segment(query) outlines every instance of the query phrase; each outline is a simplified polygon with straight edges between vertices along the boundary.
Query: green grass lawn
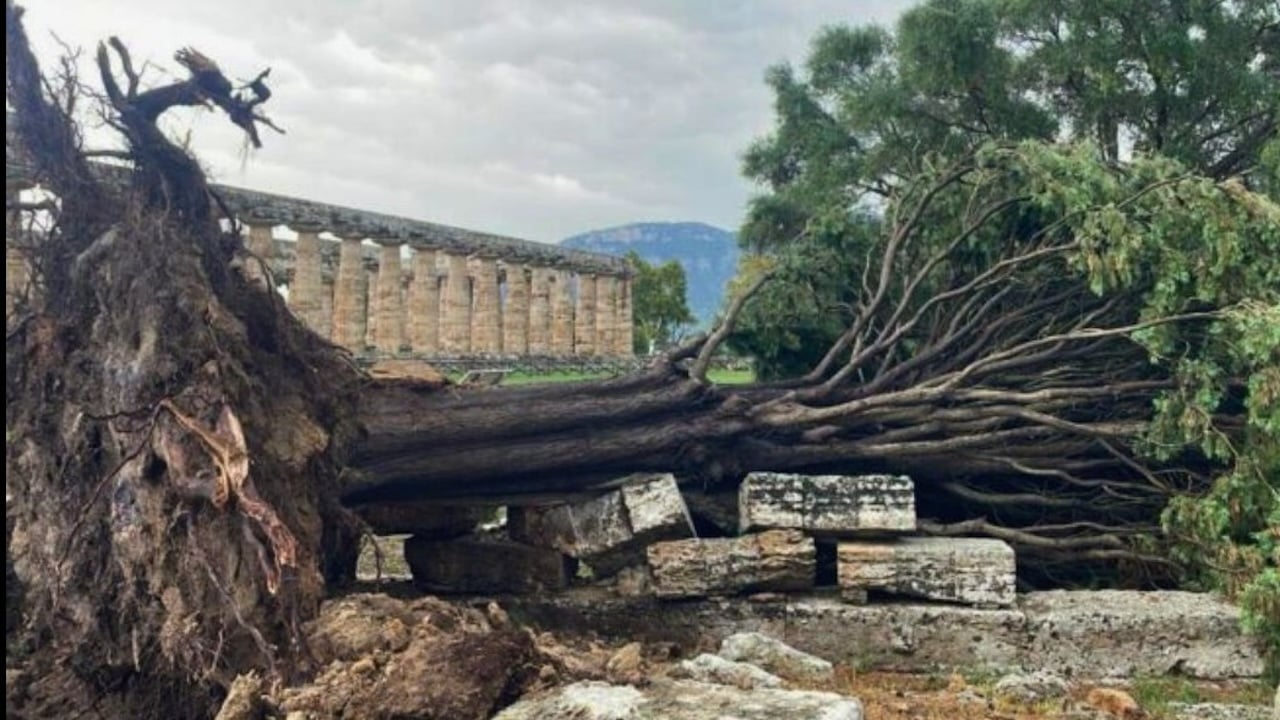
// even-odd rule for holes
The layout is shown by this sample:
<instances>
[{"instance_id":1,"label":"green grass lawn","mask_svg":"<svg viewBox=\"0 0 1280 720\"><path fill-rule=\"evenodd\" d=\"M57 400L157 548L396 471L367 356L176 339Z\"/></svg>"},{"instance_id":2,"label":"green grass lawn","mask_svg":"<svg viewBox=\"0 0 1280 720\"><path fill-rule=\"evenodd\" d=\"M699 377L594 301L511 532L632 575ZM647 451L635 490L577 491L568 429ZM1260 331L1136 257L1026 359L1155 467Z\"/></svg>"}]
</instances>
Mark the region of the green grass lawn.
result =
<instances>
[{"instance_id":1,"label":"green grass lawn","mask_svg":"<svg viewBox=\"0 0 1280 720\"><path fill-rule=\"evenodd\" d=\"M566 370L547 373L533 373L513 372L505 377L502 384L508 386L517 385L563 383L607 378L612 376L610 372L599 371L595 372L589 371ZM713 369L708 372L708 379L715 384L727 385L746 384L755 380L752 370L721 370ZM457 381L465 374L461 372L447 374L450 380Z\"/></svg>"}]
</instances>

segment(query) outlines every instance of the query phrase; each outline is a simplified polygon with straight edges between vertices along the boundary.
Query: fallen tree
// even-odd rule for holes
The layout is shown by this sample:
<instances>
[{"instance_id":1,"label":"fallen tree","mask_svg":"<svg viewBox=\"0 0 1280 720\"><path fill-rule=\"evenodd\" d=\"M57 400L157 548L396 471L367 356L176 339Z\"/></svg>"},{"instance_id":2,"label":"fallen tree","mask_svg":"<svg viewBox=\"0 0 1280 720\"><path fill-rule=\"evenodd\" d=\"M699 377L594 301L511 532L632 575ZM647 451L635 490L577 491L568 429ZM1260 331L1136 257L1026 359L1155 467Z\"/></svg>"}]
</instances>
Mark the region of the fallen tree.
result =
<instances>
[{"instance_id":1,"label":"fallen tree","mask_svg":"<svg viewBox=\"0 0 1280 720\"><path fill-rule=\"evenodd\" d=\"M1173 498L1203 495L1225 471L1263 483L1275 469L1276 308L1280 305L1280 210L1240 180L1205 178L1158 157L1116 167L1084 147L992 142L928 168L889 199L859 274L838 279L852 290L837 337L811 367L791 378L730 388L708 382L706 369L759 289L773 283L803 294L838 219L814 219L797 230L793 254L773 257L745 276L720 326L634 376L564 386L473 390L364 378L340 351L309 332L257 281L237 231L224 232L217 202L194 159L155 128L168 108L212 102L257 141L264 76L237 90L210 60L189 49L177 54L190 79L144 90L123 43L112 40L96 56L110 119L126 146L106 153L84 149L74 115L84 91L70 72L60 86L42 79L13 3L7 3L7 93L35 178L60 199L29 249L34 295L7 328L7 553L22 590L25 653L48 670L37 693L47 703L112 695L112 715L158 709L201 717L235 674L257 666L284 680L308 668L299 628L326 592L350 574L357 545L348 506L416 500L493 503L598 491L630 472L670 470L692 483L731 484L750 470L901 472L916 478L924 532L1002 536L1017 546L1033 580L1094 563L1122 564L1147 583L1171 574L1159 531L1160 514ZM126 159L127 188L105 181L89 161L104 154Z\"/></svg>"}]
</instances>

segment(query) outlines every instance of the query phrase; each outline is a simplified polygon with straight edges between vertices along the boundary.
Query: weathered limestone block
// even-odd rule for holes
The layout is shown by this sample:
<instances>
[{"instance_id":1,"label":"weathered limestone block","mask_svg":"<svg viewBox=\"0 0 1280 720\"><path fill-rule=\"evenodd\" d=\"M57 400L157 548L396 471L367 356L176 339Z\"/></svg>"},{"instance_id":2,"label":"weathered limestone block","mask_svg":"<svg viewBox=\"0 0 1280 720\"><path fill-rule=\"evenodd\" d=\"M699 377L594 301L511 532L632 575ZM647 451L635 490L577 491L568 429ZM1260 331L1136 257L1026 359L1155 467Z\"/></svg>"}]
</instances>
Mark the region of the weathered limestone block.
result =
<instances>
[{"instance_id":1,"label":"weathered limestone block","mask_svg":"<svg viewBox=\"0 0 1280 720\"><path fill-rule=\"evenodd\" d=\"M703 653L692 659L680 662L671 669L669 676L678 679L687 679L735 687L742 689L781 687L783 683L781 678L753 664L729 660L718 655Z\"/></svg>"},{"instance_id":2,"label":"weathered limestone block","mask_svg":"<svg viewBox=\"0 0 1280 720\"><path fill-rule=\"evenodd\" d=\"M552 342L551 323L551 315L552 270L544 267L533 267L530 273L529 321L528 334L528 352L534 355L547 355L551 353Z\"/></svg>"},{"instance_id":3,"label":"weathered limestone block","mask_svg":"<svg viewBox=\"0 0 1280 720\"><path fill-rule=\"evenodd\" d=\"M583 681L558 688L552 692L523 699L496 715L494 720L728 720L778 720L863 720L862 706L858 700L833 693L769 688L742 689L719 684L685 680L658 679L641 689L628 685L612 685L596 681Z\"/></svg>"},{"instance_id":4,"label":"weathered limestone block","mask_svg":"<svg viewBox=\"0 0 1280 720\"><path fill-rule=\"evenodd\" d=\"M596 329L596 354L602 356L611 356L615 354L616 279L612 276L602 275L596 277L596 307L595 311Z\"/></svg>"},{"instance_id":5,"label":"weathered limestone block","mask_svg":"<svg viewBox=\"0 0 1280 720\"><path fill-rule=\"evenodd\" d=\"M816 550L813 539L796 530L772 530L761 533L734 538L677 540L652 544L647 549L648 561L652 572L655 592L658 596L668 598L734 594L741 592L764 591L792 591L813 588Z\"/></svg>"},{"instance_id":6,"label":"weathered limestone block","mask_svg":"<svg viewBox=\"0 0 1280 720\"><path fill-rule=\"evenodd\" d=\"M445 254L445 260L447 273L444 282L444 301L441 345L444 353L448 355L462 355L470 351L471 339L471 281L467 266L467 258L461 255Z\"/></svg>"},{"instance_id":7,"label":"weathered limestone block","mask_svg":"<svg viewBox=\"0 0 1280 720\"><path fill-rule=\"evenodd\" d=\"M861 601L869 589L935 600L951 601L987 607L1009 607L1015 602L1015 558L1013 549L1001 540L984 538L904 538L890 542L843 542L838 545L838 582L845 597Z\"/></svg>"},{"instance_id":8,"label":"weathered limestone block","mask_svg":"<svg viewBox=\"0 0 1280 720\"><path fill-rule=\"evenodd\" d=\"M915 503L913 483L905 476L874 475L852 476L818 476L762 472L749 474L739 489L740 522L744 531L765 528L795 528L822 535L843 536L895 535L914 531L916 527Z\"/></svg>"},{"instance_id":9,"label":"weathered limestone block","mask_svg":"<svg viewBox=\"0 0 1280 720\"><path fill-rule=\"evenodd\" d=\"M404 543L404 553L416 586L431 592L462 593L529 593L561 589L567 586L572 576L572 561L557 551L504 540L471 537L444 541L438 541L414 536Z\"/></svg>"},{"instance_id":10,"label":"weathered limestone block","mask_svg":"<svg viewBox=\"0 0 1280 720\"><path fill-rule=\"evenodd\" d=\"M582 273L578 274L577 299L574 315L574 336L573 351L576 356L592 356L597 354L596 335L596 277L591 274Z\"/></svg>"},{"instance_id":11,"label":"weathered limestone block","mask_svg":"<svg viewBox=\"0 0 1280 720\"><path fill-rule=\"evenodd\" d=\"M574 354L574 336L575 322L574 307L571 292L571 274L562 270L554 270L551 292L552 307L551 334L551 354L558 357L567 357Z\"/></svg>"},{"instance_id":12,"label":"weathered limestone block","mask_svg":"<svg viewBox=\"0 0 1280 720\"><path fill-rule=\"evenodd\" d=\"M830 661L796 649L780 640L758 632L742 632L726 637L721 643L718 655L731 661L747 663L763 669L772 674L795 681L814 683L826 683L834 680L834 666Z\"/></svg>"},{"instance_id":13,"label":"weathered limestone block","mask_svg":"<svg viewBox=\"0 0 1280 720\"><path fill-rule=\"evenodd\" d=\"M366 344L368 280L363 258L363 239L358 237L346 237L342 239L333 306L333 341L353 352L363 352Z\"/></svg>"},{"instance_id":14,"label":"weathered limestone block","mask_svg":"<svg viewBox=\"0 0 1280 720\"><path fill-rule=\"evenodd\" d=\"M502 352L502 337L498 275L496 259L489 257L477 257L472 261L473 297L471 323L471 352L492 355L496 355Z\"/></svg>"},{"instance_id":15,"label":"weathered limestone block","mask_svg":"<svg viewBox=\"0 0 1280 720\"><path fill-rule=\"evenodd\" d=\"M632 288L632 277L619 277L618 282L616 311L617 317L615 336L615 353L620 357L631 357L634 353L634 330Z\"/></svg>"},{"instance_id":16,"label":"weathered limestone block","mask_svg":"<svg viewBox=\"0 0 1280 720\"><path fill-rule=\"evenodd\" d=\"M508 531L513 539L533 545L555 549L569 556L585 560L599 576L609 576L628 565L643 561L644 546L655 541L691 537L694 530L673 474L658 474L649 476L638 476L617 490L583 502L541 507L511 507L508 512Z\"/></svg>"},{"instance_id":17,"label":"weathered limestone block","mask_svg":"<svg viewBox=\"0 0 1280 720\"><path fill-rule=\"evenodd\" d=\"M353 509L370 527L376 535L412 534L422 540L439 540L460 537L471 532L492 513L490 509L472 506L456 507L411 502L403 503L357 506Z\"/></svg>"},{"instance_id":18,"label":"weathered limestone block","mask_svg":"<svg viewBox=\"0 0 1280 720\"><path fill-rule=\"evenodd\" d=\"M502 338L502 352L507 355L526 355L529 350L529 279L525 266L507 262L505 271L507 292L501 318Z\"/></svg>"},{"instance_id":19,"label":"weathered limestone block","mask_svg":"<svg viewBox=\"0 0 1280 720\"><path fill-rule=\"evenodd\" d=\"M373 317L370 328L370 344L381 352L395 354L399 353L404 342L405 321L401 251L400 245L395 243L380 244Z\"/></svg>"},{"instance_id":20,"label":"weathered limestone block","mask_svg":"<svg viewBox=\"0 0 1280 720\"><path fill-rule=\"evenodd\" d=\"M432 249L415 249L412 264L412 280L408 291L407 306L407 330L409 344L414 353L434 353L439 350L440 288L436 265L437 261L437 252Z\"/></svg>"},{"instance_id":21,"label":"weathered limestone block","mask_svg":"<svg viewBox=\"0 0 1280 720\"><path fill-rule=\"evenodd\" d=\"M323 288L322 277L322 262L320 240L316 230L311 228L297 228L294 275L289 291L288 303L293 313L312 329L323 337L333 338L330 323L321 323L321 305Z\"/></svg>"}]
</instances>

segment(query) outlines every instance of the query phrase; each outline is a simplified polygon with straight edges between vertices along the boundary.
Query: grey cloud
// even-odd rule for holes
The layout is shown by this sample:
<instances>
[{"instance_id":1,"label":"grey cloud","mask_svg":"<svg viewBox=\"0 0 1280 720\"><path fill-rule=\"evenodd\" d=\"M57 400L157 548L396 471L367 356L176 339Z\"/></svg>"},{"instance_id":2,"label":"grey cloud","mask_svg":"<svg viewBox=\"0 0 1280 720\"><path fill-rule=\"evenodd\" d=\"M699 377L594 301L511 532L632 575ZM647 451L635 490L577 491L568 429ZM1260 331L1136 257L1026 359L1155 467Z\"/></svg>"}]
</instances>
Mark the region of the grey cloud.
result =
<instances>
[{"instance_id":1,"label":"grey cloud","mask_svg":"<svg viewBox=\"0 0 1280 720\"><path fill-rule=\"evenodd\" d=\"M235 131L216 117L188 114L170 121L173 128L194 133L196 149L217 178L225 182L546 241L605 225L652 219L695 220L736 228L751 187L739 174L739 154L770 122L770 99L762 80L765 67L783 60L800 61L815 30L829 23L890 22L911 1L755 0L740 2L660 0L634 3L491 0L423 2L404 0L173 3L167 0L29 0L28 22L46 59L55 47L40 35L46 29L87 48L110 32L122 35L137 55L173 69L170 53L180 45L192 44L214 57L231 75L245 77L272 65L275 95L267 109L290 133L266 138L267 147L246 159Z\"/></svg>"}]
</instances>

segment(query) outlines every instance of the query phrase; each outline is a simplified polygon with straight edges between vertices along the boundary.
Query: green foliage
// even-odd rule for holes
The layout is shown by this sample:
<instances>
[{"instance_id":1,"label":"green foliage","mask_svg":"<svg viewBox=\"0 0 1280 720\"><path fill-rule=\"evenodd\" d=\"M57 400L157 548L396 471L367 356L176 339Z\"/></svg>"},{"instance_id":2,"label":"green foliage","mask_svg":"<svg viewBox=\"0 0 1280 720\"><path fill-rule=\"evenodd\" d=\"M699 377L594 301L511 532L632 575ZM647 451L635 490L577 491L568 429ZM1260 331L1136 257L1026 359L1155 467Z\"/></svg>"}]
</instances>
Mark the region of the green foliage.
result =
<instances>
[{"instance_id":1,"label":"green foliage","mask_svg":"<svg viewBox=\"0 0 1280 720\"><path fill-rule=\"evenodd\" d=\"M1280 7L1272 0L1239 0L1223 3L1174 0L1105 0L1083 3L1036 0L931 0L905 14L895 29L830 27L816 37L805 65L772 68L766 79L775 94L776 128L746 151L743 172L765 189L752 203L740 235L745 248L772 256L782 279L763 290L741 319L733 346L756 357L762 378L793 376L810 368L856 315L868 268L873 282L894 221L908 216L923 191L971 153L977 163L961 184L940 194L914 232L906 270L962 233L984 204L1020 197L1017 207L985 221L925 277L915 304L982 271L1042 233L1076 244L1066 264L1029 263L1014 281L1028 286L1084 283L1095 297L1117 299L1112 325L1191 313L1213 313L1202 321L1152 325L1133 336L1148 355L1150 376L1172 381L1154 400L1139 450L1155 466L1204 461L1215 476L1208 481L1170 485L1161 546L1186 567L1190 581L1239 599L1248 625L1280 659L1280 557L1280 207L1280 71ZM912 332L898 351L908 355L925 341ZM895 303L904 291L899 282L891 291Z\"/></svg>"},{"instance_id":2,"label":"green foliage","mask_svg":"<svg viewBox=\"0 0 1280 720\"><path fill-rule=\"evenodd\" d=\"M633 283L634 349L637 354L646 354L664 349L677 339L679 332L695 320L687 304L687 281L683 267L675 260L658 265L649 264L633 251L625 257L635 272Z\"/></svg>"}]
</instances>

